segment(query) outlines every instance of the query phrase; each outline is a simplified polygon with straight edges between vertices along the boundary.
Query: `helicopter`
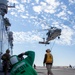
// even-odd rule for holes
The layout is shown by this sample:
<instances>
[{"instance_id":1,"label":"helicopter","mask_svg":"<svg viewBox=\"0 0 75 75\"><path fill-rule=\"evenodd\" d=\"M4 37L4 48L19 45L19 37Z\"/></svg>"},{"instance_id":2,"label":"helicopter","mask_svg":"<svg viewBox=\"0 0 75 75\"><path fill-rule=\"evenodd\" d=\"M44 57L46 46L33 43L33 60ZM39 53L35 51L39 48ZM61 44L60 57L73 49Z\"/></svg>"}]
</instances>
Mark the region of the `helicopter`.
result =
<instances>
[{"instance_id":1,"label":"helicopter","mask_svg":"<svg viewBox=\"0 0 75 75\"><path fill-rule=\"evenodd\" d=\"M46 41L44 37L43 40L44 41L39 41L39 44L50 44L49 41L54 40L57 36L59 40L60 39L61 31L61 29L56 27L51 27L50 29L46 29L49 31L46 33L47 36Z\"/></svg>"}]
</instances>

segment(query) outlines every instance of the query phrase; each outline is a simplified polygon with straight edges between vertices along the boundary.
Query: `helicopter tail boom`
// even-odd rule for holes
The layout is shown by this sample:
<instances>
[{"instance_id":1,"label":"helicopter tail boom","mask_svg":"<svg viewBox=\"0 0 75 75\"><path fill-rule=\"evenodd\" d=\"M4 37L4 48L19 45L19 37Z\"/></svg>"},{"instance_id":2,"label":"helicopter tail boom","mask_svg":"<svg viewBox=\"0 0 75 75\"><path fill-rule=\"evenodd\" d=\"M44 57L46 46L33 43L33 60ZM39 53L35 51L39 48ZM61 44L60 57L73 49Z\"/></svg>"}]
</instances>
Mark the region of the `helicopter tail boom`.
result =
<instances>
[{"instance_id":1,"label":"helicopter tail boom","mask_svg":"<svg viewBox=\"0 0 75 75\"><path fill-rule=\"evenodd\" d=\"M39 44L51 44L48 42L41 42L40 40Z\"/></svg>"}]
</instances>

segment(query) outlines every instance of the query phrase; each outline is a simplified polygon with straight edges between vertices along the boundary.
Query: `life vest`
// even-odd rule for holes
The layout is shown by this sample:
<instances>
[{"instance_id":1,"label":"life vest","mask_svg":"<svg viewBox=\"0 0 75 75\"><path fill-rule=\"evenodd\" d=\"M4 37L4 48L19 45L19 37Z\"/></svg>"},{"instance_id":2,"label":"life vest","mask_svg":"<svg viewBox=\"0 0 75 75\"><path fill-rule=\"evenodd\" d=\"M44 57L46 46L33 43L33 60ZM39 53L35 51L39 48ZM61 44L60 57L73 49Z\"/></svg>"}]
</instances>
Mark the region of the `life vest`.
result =
<instances>
[{"instance_id":1,"label":"life vest","mask_svg":"<svg viewBox=\"0 0 75 75\"><path fill-rule=\"evenodd\" d=\"M51 54L49 53L47 53L46 63L52 63L53 62L53 58Z\"/></svg>"}]
</instances>

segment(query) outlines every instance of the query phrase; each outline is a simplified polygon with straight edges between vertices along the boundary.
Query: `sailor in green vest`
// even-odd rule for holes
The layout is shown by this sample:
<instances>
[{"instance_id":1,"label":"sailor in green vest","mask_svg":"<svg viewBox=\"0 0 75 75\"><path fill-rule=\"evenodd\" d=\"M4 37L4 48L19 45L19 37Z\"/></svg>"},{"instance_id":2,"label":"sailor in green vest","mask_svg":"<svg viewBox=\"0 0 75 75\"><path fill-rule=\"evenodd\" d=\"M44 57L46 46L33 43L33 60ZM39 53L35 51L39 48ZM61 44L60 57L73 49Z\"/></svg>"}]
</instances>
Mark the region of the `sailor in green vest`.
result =
<instances>
[{"instance_id":1,"label":"sailor in green vest","mask_svg":"<svg viewBox=\"0 0 75 75\"><path fill-rule=\"evenodd\" d=\"M18 56L16 55L11 56L10 61L12 65L12 68L10 72L11 75L37 75L37 73L33 67L32 67L34 62L35 54L35 52L33 51L28 51L24 53L22 53L19 55ZM26 55L28 57L23 58L22 59L23 55Z\"/></svg>"}]
</instances>

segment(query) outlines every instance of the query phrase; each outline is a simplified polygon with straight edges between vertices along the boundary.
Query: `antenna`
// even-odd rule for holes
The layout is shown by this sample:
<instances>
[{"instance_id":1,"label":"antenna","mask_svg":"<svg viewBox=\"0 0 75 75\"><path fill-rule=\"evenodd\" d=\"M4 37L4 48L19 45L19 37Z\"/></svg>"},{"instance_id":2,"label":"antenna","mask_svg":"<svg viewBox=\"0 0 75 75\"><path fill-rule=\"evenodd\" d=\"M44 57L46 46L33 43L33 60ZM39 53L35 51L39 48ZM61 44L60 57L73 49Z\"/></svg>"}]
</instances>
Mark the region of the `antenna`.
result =
<instances>
[{"instance_id":1,"label":"antenna","mask_svg":"<svg viewBox=\"0 0 75 75\"><path fill-rule=\"evenodd\" d=\"M7 15L8 9L9 8L14 8L15 7L15 3L14 2L13 6L8 6L8 1L6 0L0 0L0 13L3 17L6 13Z\"/></svg>"}]
</instances>

